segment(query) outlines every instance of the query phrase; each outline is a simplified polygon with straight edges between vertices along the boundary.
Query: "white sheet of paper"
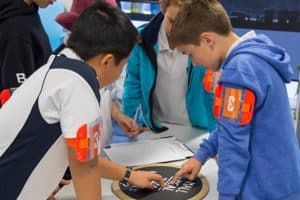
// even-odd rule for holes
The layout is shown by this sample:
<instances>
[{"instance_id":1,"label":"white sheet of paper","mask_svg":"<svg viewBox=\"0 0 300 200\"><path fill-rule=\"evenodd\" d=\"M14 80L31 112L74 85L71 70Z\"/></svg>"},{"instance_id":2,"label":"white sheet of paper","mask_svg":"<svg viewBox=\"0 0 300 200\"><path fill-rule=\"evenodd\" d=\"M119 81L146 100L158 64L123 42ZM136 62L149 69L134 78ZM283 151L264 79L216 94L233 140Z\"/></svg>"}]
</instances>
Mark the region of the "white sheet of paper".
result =
<instances>
[{"instance_id":1,"label":"white sheet of paper","mask_svg":"<svg viewBox=\"0 0 300 200\"><path fill-rule=\"evenodd\" d=\"M131 166L142 165L161 162L165 162L186 159L194 154L181 142L174 137L168 137L170 138L152 139L133 142L114 144L112 144L110 148L103 149L110 160L117 162L126 166Z\"/></svg>"}]
</instances>

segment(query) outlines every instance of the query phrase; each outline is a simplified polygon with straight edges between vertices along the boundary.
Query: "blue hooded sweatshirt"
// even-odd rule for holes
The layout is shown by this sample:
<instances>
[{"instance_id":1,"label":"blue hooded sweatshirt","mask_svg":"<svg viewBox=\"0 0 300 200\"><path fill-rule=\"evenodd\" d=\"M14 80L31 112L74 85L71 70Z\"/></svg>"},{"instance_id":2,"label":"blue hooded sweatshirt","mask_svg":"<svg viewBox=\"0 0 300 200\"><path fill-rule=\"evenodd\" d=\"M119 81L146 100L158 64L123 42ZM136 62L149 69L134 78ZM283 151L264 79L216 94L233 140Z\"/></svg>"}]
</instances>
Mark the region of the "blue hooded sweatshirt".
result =
<instances>
[{"instance_id":1,"label":"blue hooded sweatshirt","mask_svg":"<svg viewBox=\"0 0 300 200\"><path fill-rule=\"evenodd\" d=\"M230 120L222 114L218 120L217 127L207 140L200 145L200 149L196 152L195 156L203 165L209 157L215 157L218 153L219 161L219 176L218 189L221 200L229 199L264 200L300 200L300 155L288 99L285 83L290 81L293 73L288 54L280 47L273 44L265 35L260 35L253 38L243 41L235 47L224 61L222 66L223 70L218 83L225 88L234 88L242 91L249 90L253 92L255 96L255 102L252 120L245 125L240 125L238 120Z\"/></svg>"}]
</instances>

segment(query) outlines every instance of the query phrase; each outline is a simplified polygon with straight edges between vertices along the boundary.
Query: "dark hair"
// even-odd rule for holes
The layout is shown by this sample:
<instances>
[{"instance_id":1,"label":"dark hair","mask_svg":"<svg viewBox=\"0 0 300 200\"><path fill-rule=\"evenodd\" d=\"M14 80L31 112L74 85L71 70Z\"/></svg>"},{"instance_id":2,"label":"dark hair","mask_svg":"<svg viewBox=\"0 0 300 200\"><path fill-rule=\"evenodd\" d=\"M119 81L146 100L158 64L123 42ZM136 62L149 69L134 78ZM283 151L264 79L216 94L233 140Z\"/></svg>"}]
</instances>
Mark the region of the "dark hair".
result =
<instances>
[{"instance_id":1,"label":"dark hair","mask_svg":"<svg viewBox=\"0 0 300 200\"><path fill-rule=\"evenodd\" d=\"M176 17L171 32L170 37L170 41L172 46L177 46L183 44L190 44L199 45L199 39L200 35L204 32L214 32L221 35L228 35L232 31L232 27L227 13L222 5L216 0L192 0L189 2L184 4L182 9Z\"/></svg>"},{"instance_id":2,"label":"dark hair","mask_svg":"<svg viewBox=\"0 0 300 200\"><path fill-rule=\"evenodd\" d=\"M127 15L118 8L112 7L105 3L100 1L97 1L89 7L84 10L76 21L72 27L70 36L67 42L66 46L70 48L76 52L83 60L87 60L100 54L110 53L114 55L116 63L117 65L124 58L128 57L137 39L137 30L131 22Z\"/></svg>"}]
</instances>

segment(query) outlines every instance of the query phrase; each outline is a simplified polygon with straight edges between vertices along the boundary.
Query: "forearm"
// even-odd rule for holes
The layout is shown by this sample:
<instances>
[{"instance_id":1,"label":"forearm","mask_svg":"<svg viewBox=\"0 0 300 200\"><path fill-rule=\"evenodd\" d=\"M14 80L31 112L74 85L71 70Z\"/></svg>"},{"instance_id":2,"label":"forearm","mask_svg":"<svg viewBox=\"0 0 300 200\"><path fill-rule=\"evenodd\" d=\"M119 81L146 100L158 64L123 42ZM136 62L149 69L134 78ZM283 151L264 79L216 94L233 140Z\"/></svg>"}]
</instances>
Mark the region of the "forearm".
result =
<instances>
[{"instance_id":1,"label":"forearm","mask_svg":"<svg viewBox=\"0 0 300 200\"><path fill-rule=\"evenodd\" d=\"M210 158L214 157L217 155L218 149L218 128L216 128L213 132L209 134L209 138L204 140L203 141L200 145L200 147L198 151L194 154L194 157L203 165L204 165L207 159Z\"/></svg>"},{"instance_id":2,"label":"forearm","mask_svg":"<svg viewBox=\"0 0 300 200\"><path fill-rule=\"evenodd\" d=\"M249 144L250 135L249 132L249 125L243 126L236 126L226 123L221 124L220 128L222 132L222 135L219 139L219 180L223 180L218 183L218 189L221 197L225 194L228 196L238 195L239 194L247 172L250 159Z\"/></svg>"},{"instance_id":3,"label":"forearm","mask_svg":"<svg viewBox=\"0 0 300 200\"><path fill-rule=\"evenodd\" d=\"M122 98L122 110L124 114L132 118L134 117L137 108L140 103L141 103L142 99L142 92L141 83L142 81L140 75L140 70L141 66L139 60L140 60L139 51L141 51L139 45L136 45L134 49L132 50L131 55L128 61L128 64L126 68L126 77L124 83L124 88Z\"/></svg>"},{"instance_id":4,"label":"forearm","mask_svg":"<svg viewBox=\"0 0 300 200\"><path fill-rule=\"evenodd\" d=\"M99 172L101 177L107 179L118 180L118 181L122 180L125 174L126 169L125 167L121 165L106 159L102 157L99 157L98 160L100 168Z\"/></svg>"},{"instance_id":5,"label":"forearm","mask_svg":"<svg viewBox=\"0 0 300 200\"><path fill-rule=\"evenodd\" d=\"M101 186L99 168L99 163L98 158L96 158L92 160L85 163L76 160L75 154L75 150L70 148L69 148L68 152L69 158L69 164L71 172L77 200L84 200L88 199L92 200L101 199Z\"/></svg>"},{"instance_id":6,"label":"forearm","mask_svg":"<svg viewBox=\"0 0 300 200\"><path fill-rule=\"evenodd\" d=\"M113 119L117 121L118 121L119 117L122 113L120 110L119 106L118 105L114 100L112 103L112 109L111 114Z\"/></svg>"}]
</instances>

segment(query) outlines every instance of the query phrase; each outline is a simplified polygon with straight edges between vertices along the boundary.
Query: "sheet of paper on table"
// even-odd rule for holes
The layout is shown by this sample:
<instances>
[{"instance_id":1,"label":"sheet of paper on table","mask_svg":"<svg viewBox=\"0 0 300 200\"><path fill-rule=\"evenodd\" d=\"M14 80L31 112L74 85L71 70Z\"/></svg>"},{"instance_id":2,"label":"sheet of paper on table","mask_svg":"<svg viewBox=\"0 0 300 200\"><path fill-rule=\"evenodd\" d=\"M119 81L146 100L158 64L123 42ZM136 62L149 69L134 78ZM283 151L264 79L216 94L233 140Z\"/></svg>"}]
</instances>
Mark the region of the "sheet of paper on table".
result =
<instances>
[{"instance_id":1,"label":"sheet of paper on table","mask_svg":"<svg viewBox=\"0 0 300 200\"><path fill-rule=\"evenodd\" d=\"M175 137L170 137L155 139L150 139L134 142L129 142L123 143L113 144L108 148L104 149L105 153L109 159L124 165L127 166L132 166L150 164L154 163L174 161L178 160L182 160L192 156L193 152L189 149L180 141Z\"/></svg>"}]
</instances>

